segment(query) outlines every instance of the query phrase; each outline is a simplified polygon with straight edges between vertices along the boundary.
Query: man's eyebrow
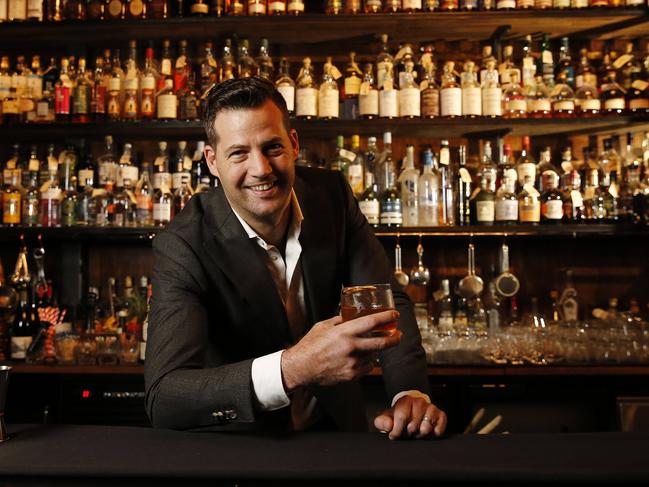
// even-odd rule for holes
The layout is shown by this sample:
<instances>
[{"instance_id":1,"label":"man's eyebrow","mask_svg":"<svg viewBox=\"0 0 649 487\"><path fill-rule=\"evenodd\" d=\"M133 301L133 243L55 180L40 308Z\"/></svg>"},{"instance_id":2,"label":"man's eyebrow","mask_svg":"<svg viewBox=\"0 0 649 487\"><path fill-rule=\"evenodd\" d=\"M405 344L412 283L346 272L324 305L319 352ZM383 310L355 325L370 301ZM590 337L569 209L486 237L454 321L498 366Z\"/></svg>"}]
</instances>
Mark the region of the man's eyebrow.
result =
<instances>
[{"instance_id":1,"label":"man's eyebrow","mask_svg":"<svg viewBox=\"0 0 649 487\"><path fill-rule=\"evenodd\" d=\"M265 146L279 142L283 142L283 140L281 136L276 136L264 141L262 145Z\"/></svg>"}]
</instances>

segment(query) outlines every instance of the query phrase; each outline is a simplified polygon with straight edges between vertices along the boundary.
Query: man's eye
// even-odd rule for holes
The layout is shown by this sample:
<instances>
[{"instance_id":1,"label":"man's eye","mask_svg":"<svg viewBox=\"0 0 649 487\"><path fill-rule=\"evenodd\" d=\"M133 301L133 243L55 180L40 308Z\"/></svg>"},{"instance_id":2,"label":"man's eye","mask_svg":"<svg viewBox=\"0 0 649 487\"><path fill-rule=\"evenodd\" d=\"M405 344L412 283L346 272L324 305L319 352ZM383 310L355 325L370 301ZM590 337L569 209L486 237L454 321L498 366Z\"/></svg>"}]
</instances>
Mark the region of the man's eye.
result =
<instances>
[{"instance_id":1,"label":"man's eye","mask_svg":"<svg viewBox=\"0 0 649 487\"><path fill-rule=\"evenodd\" d=\"M243 155L244 155L244 151L240 150L236 151L235 151L231 153L230 153L229 157L239 157Z\"/></svg>"},{"instance_id":2,"label":"man's eye","mask_svg":"<svg viewBox=\"0 0 649 487\"><path fill-rule=\"evenodd\" d=\"M282 151L283 150L283 146L280 144L273 144L267 148L267 151L270 153L278 153Z\"/></svg>"}]
</instances>

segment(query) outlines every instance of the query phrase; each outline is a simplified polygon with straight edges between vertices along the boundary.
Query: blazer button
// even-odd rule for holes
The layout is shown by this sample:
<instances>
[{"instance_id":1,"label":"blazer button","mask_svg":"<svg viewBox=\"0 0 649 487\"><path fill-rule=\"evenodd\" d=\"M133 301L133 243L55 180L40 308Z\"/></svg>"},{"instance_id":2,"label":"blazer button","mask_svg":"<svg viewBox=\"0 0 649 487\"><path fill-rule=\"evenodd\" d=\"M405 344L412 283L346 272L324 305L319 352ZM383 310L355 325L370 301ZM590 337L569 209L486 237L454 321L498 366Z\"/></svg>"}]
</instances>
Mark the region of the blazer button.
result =
<instances>
[{"instance_id":1,"label":"blazer button","mask_svg":"<svg viewBox=\"0 0 649 487\"><path fill-rule=\"evenodd\" d=\"M238 416L235 410L227 410L226 409L225 414L226 419L231 420L236 420Z\"/></svg>"},{"instance_id":2,"label":"blazer button","mask_svg":"<svg viewBox=\"0 0 649 487\"><path fill-rule=\"evenodd\" d=\"M225 416L223 412L221 411L216 411L212 412L212 417L214 418L217 423L222 424L225 422Z\"/></svg>"}]
</instances>

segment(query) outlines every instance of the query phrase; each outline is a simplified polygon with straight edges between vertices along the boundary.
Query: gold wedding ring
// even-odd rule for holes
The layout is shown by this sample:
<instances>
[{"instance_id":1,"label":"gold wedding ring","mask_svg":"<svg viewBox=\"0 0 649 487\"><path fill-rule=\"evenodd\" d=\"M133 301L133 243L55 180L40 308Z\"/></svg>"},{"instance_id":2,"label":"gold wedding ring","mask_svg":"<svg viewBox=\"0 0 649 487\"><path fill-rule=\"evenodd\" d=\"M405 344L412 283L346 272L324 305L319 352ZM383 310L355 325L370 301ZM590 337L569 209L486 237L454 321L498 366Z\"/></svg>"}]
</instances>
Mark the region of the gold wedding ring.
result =
<instances>
[{"instance_id":1,"label":"gold wedding ring","mask_svg":"<svg viewBox=\"0 0 649 487\"><path fill-rule=\"evenodd\" d=\"M431 422L431 418L427 417L429 416L424 416L422 419L422 423L424 422L428 422L432 424Z\"/></svg>"}]
</instances>

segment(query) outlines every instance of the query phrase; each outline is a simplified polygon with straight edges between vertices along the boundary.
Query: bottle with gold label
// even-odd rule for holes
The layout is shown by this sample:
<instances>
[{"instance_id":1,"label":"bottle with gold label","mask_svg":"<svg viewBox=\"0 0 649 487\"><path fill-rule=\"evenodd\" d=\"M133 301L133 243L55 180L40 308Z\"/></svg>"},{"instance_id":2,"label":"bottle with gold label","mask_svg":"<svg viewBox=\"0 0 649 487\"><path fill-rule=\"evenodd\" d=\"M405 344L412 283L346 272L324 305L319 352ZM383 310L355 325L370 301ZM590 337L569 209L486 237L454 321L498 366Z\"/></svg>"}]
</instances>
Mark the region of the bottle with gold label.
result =
<instances>
[{"instance_id":1,"label":"bottle with gold label","mask_svg":"<svg viewBox=\"0 0 649 487\"><path fill-rule=\"evenodd\" d=\"M129 54L125 64L124 79L123 83L124 93L124 100L122 110L122 119L132 121L137 119L139 115L139 102L138 97L140 73L137 63L137 45L135 40L129 41Z\"/></svg>"},{"instance_id":2,"label":"bottle with gold label","mask_svg":"<svg viewBox=\"0 0 649 487\"><path fill-rule=\"evenodd\" d=\"M162 120L173 120L177 119L177 112L178 100L175 92L173 88L173 81L171 78L167 78L163 89L157 96L157 119Z\"/></svg>"},{"instance_id":3,"label":"bottle with gold label","mask_svg":"<svg viewBox=\"0 0 649 487\"><path fill-rule=\"evenodd\" d=\"M282 58L280 61L278 77L275 81L275 87L283 97L286 103L288 112L292 116L295 111L295 83L290 76L289 71L289 64L286 58Z\"/></svg>"},{"instance_id":4,"label":"bottle with gold label","mask_svg":"<svg viewBox=\"0 0 649 487\"><path fill-rule=\"evenodd\" d=\"M140 115L142 120L151 120L155 114L155 96L157 72L156 71L153 64L154 52L152 47L147 47L145 54L145 63L141 78L141 92Z\"/></svg>"},{"instance_id":5,"label":"bottle with gold label","mask_svg":"<svg viewBox=\"0 0 649 487\"><path fill-rule=\"evenodd\" d=\"M8 181L5 173L5 185L2 191L2 224L9 226L15 226L20 224L21 218L21 200L22 196L21 191L17 188L20 184L20 173L16 170L11 170L11 176Z\"/></svg>"},{"instance_id":6,"label":"bottle with gold label","mask_svg":"<svg viewBox=\"0 0 649 487\"><path fill-rule=\"evenodd\" d=\"M339 92L337 80L342 76L333 64L331 57L327 57L327 60L323 67L323 76L318 95L318 117L324 119L334 119L339 118Z\"/></svg>"},{"instance_id":7,"label":"bottle with gold label","mask_svg":"<svg viewBox=\"0 0 649 487\"><path fill-rule=\"evenodd\" d=\"M129 0L126 9L126 17L130 19L144 19L148 18L148 3L144 0Z\"/></svg>"},{"instance_id":8,"label":"bottle with gold label","mask_svg":"<svg viewBox=\"0 0 649 487\"><path fill-rule=\"evenodd\" d=\"M74 88L72 98L72 121L79 123L86 123L90 121L91 115L91 102L93 90L93 81L90 72L86 72L86 62L85 58L79 58L79 71L77 76L76 85Z\"/></svg>"},{"instance_id":9,"label":"bottle with gold label","mask_svg":"<svg viewBox=\"0 0 649 487\"><path fill-rule=\"evenodd\" d=\"M238 77L248 77L255 76L258 70L258 66L253 58L250 54L249 47L249 43L248 39L242 39L239 44L237 63L237 71Z\"/></svg>"},{"instance_id":10,"label":"bottle with gold label","mask_svg":"<svg viewBox=\"0 0 649 487\"><path fill-rule=\"evenodd\" d=\"M616 115L623 114L626 110L626 94L623 88L617 83L617 74L615 70L609 70L605 80L601 87L601 91L602 113L610 115Z\"/></svg>"},{"instance_id":11,"label":"bottle with gold label","mask_svg":"<svg viewBox=\"0 0 649 487\"><path fill-rule=\"evenodd\" d=\"M268 0L268 15L275 16L282 15L286 15L287 9L287 0Z\"/></svg>"},{"instance_id":12,"label":"bottle with gold label","mask_svg":"<svg viewBox=\"0 0 649 487\"><path fill-rule=\"evenodd\" d=\"M410 60L406 62L406 71L400 75L399 104L399 116L405 118L417 118L421 116L421 92L415 80L414 65L414 61Z\"/></svg>"},{"instance_id":13,"label":"bottle with gold label","mask_svg":"<svg viewBox=\"0 0 649 487\"><path fill-rule=\"evenodd\" d=\"M194 0L190 7L189 12L190 10L190 15L200 17L205 16L209 14L209 6L206 0Z\"/></svg>"},{"instance_id":14,"label":"bottle with gold label","mask_svg":"<svg viewBox=\"0 0 649 487\"><path fill-rule=\"evenodd\" d=\"M115 20L124 19L126 12L126 4L124 0L107 0L105 11L105 19Z\"/></svg>"},{"instance_id":15,"label":"bottle with gold label","mask_svg":"<svg viewBox=\"0 0 649 487\"><path fill-rule=\"evenodd\" d=\"M518 72L514 71L510 73L510 81L503 93L503 117L508 118L527 118L527 98L519 82L519 76Z\"/></svg>"},{"instance_id":16,"label":"bottle with gold label","mask_svg":"<svg viewBox=\"0 0 649 487\"><path fill-rule=\"evenodd\" d=\"M231 39L227 38L224 43L220 60L219 65L219 72L218 81L222 82L229 79L233 79L235 76L235 62L234 57L232 53L232 43Z\"/></svg>"},{"instance_id":17,"label":"bottle with gold label","mask_svg":"<svg viewBox=\"0 0 649 487\"><path fill-rule=\"evenodd\" d=\"M288 0L287 9L287 14L295 16L304 14L305 10L305 5L304 0Z\"/></svg>"},{"instance_id":18,"label":"bottle with gold label","mask_svg":"<svg viewBox=\"0 0 649 487\"><path fill-rule=\"evenodd\" d=\"M461 77L462 101L462 115L465 117L472 118L482 115L482 98L480 85L478 84L475 69L475 63L470 60L464 61L463 70Z\"/></svg>"},{"instance_id":19,"label":"bottle with gold label","mask_svg":"<svg viewBox=\"0 0 649 487\"><path fill-rule=\"evenodd\" d=\"M265 16L267 12L267 0L247 0L247 12L248 16Z\"/></svg>"},{"instance_id":20,"label":"bottle with gold label","mask_svg":"<svg viewBox=\"0 0 649 487\"><path fill-rule=\"evenodd\" d=\"M318 88L310 58L308 57L303 59L303 65L296 79L296 117L302 119L311 119L317 117L318 113Z\"/></svg>"},{"instance_id":21,"label":"bottle with gold label","mask_svg":"<svg viewBox=\"0 0 649 487\"><path fill-rule=\"evenodd\" d=\"M350 52L350 60L347 66L343 90L341 94L342 106L342 118L347 120L356 119L359 117L359 97L362 81L363 74L356 62L356 52Z\"/></svg>"},{"instance_id":22,"label":"bottle with gold label","mask_svg":"<svg viewBox=\"0 0 649 487\"><path fill-rule=\"evenodd\" d=\"M526 174L522 182L522 189L518 197L519 207L519 221L523 224L538 224L540 221L541 212L540 195L538 191L534 186L534 181L530 175Z\"/></svg>"},{"instance_id":23,"label":"bottle with gold label","mask_svg":"<svg viewBox=\"0 0 649 487\"><path fill-rule=\"evenodd\" d=\"M462 116L462 99L461 88L457 80L455 70L455 63L452 61L447 61L444 65L442 79L442 83L440 92L441 104L441 116L450 118Z\"/></svg>"}]
</instances>

